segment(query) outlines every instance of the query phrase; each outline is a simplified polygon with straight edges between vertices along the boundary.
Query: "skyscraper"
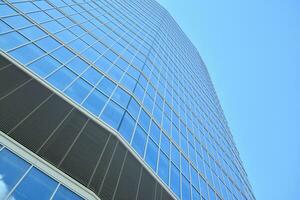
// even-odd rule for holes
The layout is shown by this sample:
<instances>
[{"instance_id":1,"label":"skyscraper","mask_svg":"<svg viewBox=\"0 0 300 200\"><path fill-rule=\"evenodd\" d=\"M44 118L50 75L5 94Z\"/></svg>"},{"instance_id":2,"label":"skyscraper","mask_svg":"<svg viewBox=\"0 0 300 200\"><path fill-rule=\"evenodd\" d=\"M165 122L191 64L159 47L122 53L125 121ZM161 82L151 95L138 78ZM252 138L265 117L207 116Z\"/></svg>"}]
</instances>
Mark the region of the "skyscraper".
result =
<instances>
[{"instance_id":1,"label":"skyscraper","mask_svg":"<svg viewBox=\"0 0 300 200\"><path fill-rule=\"evenodd\" d=\"M255 199L221 108L207 70L198 52L166 10L153 0L100 0L96 1L80 0L26 1L5 0L0 2L0 46L1 50L0 77L0 198L14 199L182 199L229 200L233 199L250 200Z\"/></svg>"}]
</instances>

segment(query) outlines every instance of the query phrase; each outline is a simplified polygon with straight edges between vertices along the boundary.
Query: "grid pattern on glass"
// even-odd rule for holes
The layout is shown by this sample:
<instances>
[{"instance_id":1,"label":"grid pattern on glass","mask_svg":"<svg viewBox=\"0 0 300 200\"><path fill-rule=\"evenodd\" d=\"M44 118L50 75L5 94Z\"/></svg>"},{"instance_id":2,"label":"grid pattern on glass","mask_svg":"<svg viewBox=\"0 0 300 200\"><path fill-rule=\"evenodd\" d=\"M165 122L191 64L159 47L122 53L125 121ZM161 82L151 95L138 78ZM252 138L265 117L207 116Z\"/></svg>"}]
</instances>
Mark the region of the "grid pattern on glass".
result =
<instances>
[{"instance_id":1,"label":"grid pattern on glass","mask_svg":"<svg viewBox=\"0 0 300 200\"><path fill-rule=\"evenodd\" d=\"M75 193L60 183L56 181L36 168L32 165L16 155L9 150L4 147L0 148L0 199L65 199L70 199L79 200L83 199Z\"/></svg>"},{"instance_id":2,"label":"grid pattern on glass","mask_svg":"<svg viewBox=\"0 0 300 200\"><path fill-rule=\"evenodd\" d=\"M163 8L152 0L139 2L130 0L124 1L59 1L5 1L0 4L0 48L10 56L104 122L119 132L137 153L174 193L179 198L188 199L200 196L205 199L254 199L251 189L230 132L207 71L197 51L175 22Z\"/></svg>"}]
</instances>

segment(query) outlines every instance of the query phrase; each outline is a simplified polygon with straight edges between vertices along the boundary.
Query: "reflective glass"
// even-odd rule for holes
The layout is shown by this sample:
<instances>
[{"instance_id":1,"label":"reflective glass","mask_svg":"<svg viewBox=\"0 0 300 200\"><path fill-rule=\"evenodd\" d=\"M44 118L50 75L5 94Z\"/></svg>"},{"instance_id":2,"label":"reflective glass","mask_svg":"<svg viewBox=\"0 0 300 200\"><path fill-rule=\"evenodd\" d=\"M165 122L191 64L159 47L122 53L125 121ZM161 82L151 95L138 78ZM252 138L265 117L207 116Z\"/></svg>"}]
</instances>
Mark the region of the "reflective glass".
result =
<instances>
[{"instance_id":1,"label":"reflective glass","mask_svg":"<svg viewBox=\"0 0 300 200\"><path fill-rule=\"evenodd\" d=\"M112 81L105 77L103 77L103 78L97 86L97 88L101 90L102 92L108 96L109 96L113 93L112 92L116 86L116 84L112 82Z\"/></svg>"},{"instance_id":2,"label":"reflective glass","mask_svg":"<svg viewBox=\"0 0 300 200\"><path fill-rule=\"evenodd\" d=\"M32 70L37 74L42 77L44 77L49 74L51 73L59 67L62 64L60 63L51 57L49 56L44 56L46 57L42 57L42 58L35 61L27 67Z\"/></svg>"},{"instance_id":3,"label":"reflective glass","mask_svg":"<svg viewBox=\"0 0 300 200\"><path fill-rule=\"evenodd\" d=\"M146 141L147 134L146 136L146 134L141 127L137 126L132 142L132 145L137 152L141 157L143 157Z\"/></svg>"},{"instance_id":4,"label":"reflective glass","mask_svg":"<svg viewBox=\"0 0 300 200\"><path fill-rule=\"evenodd\" d=\"M24 46L23 46L10 52L10 56L11 55L19 61L24 64L26 64L40 57L46 53L34 44L29 44ZM29 52L31 53L28 53Z\"/></svg>"},{"instance_id":5,"label":"reflective glass","mask_svg":"<svg viewBox=\"0 0 300 200\"><path fill-rule=\"evenodd\" d=\"M162 152L160 152L159 161L158 174L167 185L169 184L169 161L166 155Z\"/></svg>"},{"instance_id":6,"label":"reflective glass","mask_svg":"<svg viewBox=\"0 0 300 200\"><path fill-rule=\"evenodd\" d=\"M171 164L171 169L170 186L173 191L174 191L178 198L179 196L180 198L180 174L179 170L174 166L176 165Z\"/></svg>"},{"instance_id":7,"label":"reflective glass","mask_svg":"<svg viewBox=\"0 0 300 200\"><path fill-rule=\"evenodd\" d=\"M24 178L14 191L11 196L11 198L17 199L28 200L49 199L54 191L58 183L40 171L35 168L32 168L29 172Z\"/></svg>"},{"instance_id":8,"label":"reflective glass","mask_svg":"<svg viewBox=\"0 0 300 200\"><path fill-rule=\"evenodd\" d=\"M29 168L29 164L17 156L6 149L4 149L0 151L0 190L1 188L0 195L1 199L5 197L21 178Z\"/></svg>"},{"instance_id":9,"label":"reflective glass","mask_svg":"<svg viewBox=\"0 0 300 200\"><path fill-rule=\"evenodd\" d=\"M71 86L67 88L65 92L67 95L78 103L81 103L83 100L88 94L92 89L92 86L82 79L80 78L76 80Z\"/></svg>"},{"instance_id":10,"label":"reflective glass","mask_svg":"<svg viewBox=\"0 0 300 200\"><path fill-rule=\"evenodd\" d=\"M109 101L109 102L105 108L101 116L102 121L103 120L111 126L116 129L118 129L118 127L122 118L124 111L121 107L114 102L113 101Z\"/></svg>"},{"instance_id":11,"label":"reflective glass","mask_svg":"<svg viewBox=\"0 0 300 200\"><path fill-rule=\"evenodd\" d=\"M16 32L12 32L8 33L5 34L1 35L0 36L0 45L1 49L6 50L8 50L21 45L27 42L28 40L24 37L18 33Z\"/></svg>"},{"instance_id":12,"label":"reflective glass","mask_svg":"<svg viewBox=\"0 0 300 200\"><path fill-rule=\"evenodd\" d=\"M135 124L135 122L133 118L126 112L123 119L119 129L119 131L124 138L130 143L132 137Z\"/></svg>"},{"instance_id":13,"label":"reflective glass","mask_svg":"<svg viewBox=\"0 0 300 200\"><path fill-rule=\"evenodd\" d=\"M147 145L147 149L145 159L146 161L153 170L156 171L157 162L158 156L158 147L150 138Z\"/></svg>"},{"instance_id":14,"label":"reflective glass","mask_svg":"<svg viewBox=\"0 0 300 200\"><path fill-rule=\"evenodd\" d=\"M85 101L84 100L83 106L92 113L97 116L101 113L100 112L104 106L108 99L106 96L99 91L98 90L94 90L88 97Z\"/></svg>"},{"instance_id":15,"label":"reflective glass","mask_svg":"<svg viewBox=\"0 0 300 200\"><path fill-rule=\"evenodd\" d=\"M118 103L123 107L126 108L130 98L129 94L119 87L115 90L115 91L112 97L112 99Z\"/></svg>"},{"instance_id":16,"label":"reflective glass","mask_svg":"<svg viewBox=\"0 0 300 200\"><path fill-rule=\"evenodd\" d=\"M189 200L191 199L190 190L190 184L188 180L183 176L182 177L182 200Z\"/></svg>"},{"instance_id":17,"label":"reflective glass","mask_svg":"<svg viewBox=\"0 0 300 200\"><path fill-rule=\"evenodd\" d=\"M65 67L63 67L57 71L47 79L51 84L57 88L57 89L62 90L67 86L76 78L75 74Z\"/></svg>"}]
</instances>

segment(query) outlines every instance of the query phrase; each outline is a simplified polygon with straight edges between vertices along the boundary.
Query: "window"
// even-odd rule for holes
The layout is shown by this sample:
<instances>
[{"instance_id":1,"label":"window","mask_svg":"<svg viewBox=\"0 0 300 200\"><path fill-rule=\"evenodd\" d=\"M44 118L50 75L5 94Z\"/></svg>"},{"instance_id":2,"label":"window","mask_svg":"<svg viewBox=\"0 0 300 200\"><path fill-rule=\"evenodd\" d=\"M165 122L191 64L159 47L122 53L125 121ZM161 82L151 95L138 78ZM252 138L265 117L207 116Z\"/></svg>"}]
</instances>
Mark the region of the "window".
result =
<instances>
[{"instance_id":1,"label":"window","mask_svg":"<svg viewBox=\"0 0 300 200\"><path fill-rule=\"evenodd\" d=\"M172 160L175 165L179 168L180 166L180 153L176 146L173 144L172 143L171 158Z\"/></svg>"},{"instance_id":2,"label":"window","mask_svg":"<svg viewBox=\"0 0 300 200\"><path fill-rule=\"evenodd\" d=\"M206 199L208 199L208 195L207 184L204 179L200 176L199 175L199 179L200 187L201 195Z\"/></svg>"},{"instance_id":3,"label":"window","mask_svg":"<svg viewBox=\"0 0 300 200\"><path fill-rule=\"evenodd\" d=\"M51 37L49 36L46 37L37 41L36 43L39 47L48 52L49 52L59 47L60 46L62 45L59 43Z\"/></svg>"},{"instance_id":4,"label":"window","mask_svg":"<svg viewBox=\"0 0 300 200\"><path fill-rule=\"evenodd\" d=\"M150 116L146 113L144 109L142 109L139 117L139 124L143 127L145 131L148 131L150 123Z\"/></svg>"},{"instance_id":5,"label":"window","mask_svg":"<svg viewBox=\"0 0 300 200\"><path fill-rule=\"evenodd\" d=\"M135 122L133 118L126 112L123 119L119 129L119 131L124 138L130 143L132 136L135 124Z\"/></svg>"},{"instance_id":6,"label":"window","mask_svg":"<svg viewBox=\"0 0 300 200\"><path fill-rule=\"evenodd\" d=\"M110 96L116 86L116 84L112 82L112 81L105 77L103 77L103 78L97 86L97 88L101 90L102 92L108 96Z\"/></svg>"},{"instance_id":7,"label":"window","mask_svg":"<svg viewBox=\"0 0 300 200\"><path fill-rule=\"evenodd\" d=\"M52 55L60 61L60 62L65 63L65 62L70 60L73 56L74 58L74 54L66 48L64 47L62 47L52 53Z\"/></svg>"},{"instance_id":8,"label":"window","mask_svg":"<svg viewBox=\"0 0 300 200\"><path fill-rule=\"evenodd\" d=\"M22 181L17 187L15 191L13 193L11 197L14 197L11 199L50 199L58 183L45 174L35 168L32 168Z\"/></svg>"},{"instance_id":9,"label":"window","mask_svg":"<svg viewBox=\"0 0 300 200\"><path fill-rule=\"evenodd\" d=\"M195 188L199 190L199 189L198 174L195 168L194 170L194 167L191 167L191 180L192 184Z\"/></svg>"},{"instance_id":10,"label":"window","mask_svg":"<svg viewBox=\"0 0 300 200\"><path fill-rule=\"evenodd\" d=\"M126 108L128 103L130 99L130 98L129 94L119 87L115 90L115 91L112 97L112 99L118 103L123 107Z\"/></svg>"},{"instance_id":11,"label":"window","mask_svg":"<svg viewBox=\"0 0 300 200\"><path fill-rule=\"evenodd\" d=\"M0 4L0 15L1 17L11 15L16 14L16 12L8 6L3 4Z\"/></svg>"},{"instance_id":12,"label":"window","mask_svg":"<svg viewBox=\"0 0 300 200\"><path fill-rule=\"evenodd\" d=\"M72 59L67 65L68 67L78 74L81 74L88 66L88 64L84 61L78 57L76 57ZM87 77L85 76L84 76L85 78ZM89 80L88 78L87 80Z\"/></svg>"},{"instance_id":13,"label":"window","mask_svg":"<svg viewBox=\"0 0 300 200\"><path fill-rule=\"evenodd\" d=\"M132 145L137 152L142 158L143 156L146 142L146 138L147 136L145 132L144 132L140 126L137 126L136 131L135 129L135 134L133 138Z\"/></svg>"},{"instance_id":14,"label":"window","mask_svg":"<svg viewBox=\"0 0 300 200\"><path fill-rule=\"evenodd\" d=\"M131 98L130 102L128 106L128 110L131 115L136 119L137 119L139 113L140 107L140 106L137 102L137 101L132 98Z\"/></svg>"},{"instance_id":15,"label":"window","mask_svg":"<svg viewBox=\"0 0 300 200\"><path fill-rule=\"evenodd\" d=\"M23 160L6 149L4 149L0 151L0 181L1 185L4 184L4 188L5 190L5 186L7 191L2 191L5 192L4 195L11 190L28 169L29 168L29 164Z\"/></svg>"},{"instance_id":16,"label":"window","mask_svg":"<svg viewBox=\"0 0 300 200\"><path fill-rule=\"evenodd\" d=\"M88 94L92 89L91 85L87 83L87 82L80 78L76 80L65 92L68 96L78 103L81 103L83 100Z\"/></svg>"},{"instance_id":17,"label":"window","mask_svg":"<svg viewBox=\"0 0 300 200\"><path fill-rule=\"evenodd\" d=\"M182 177L182 200L189 200L191 199L190 192L190 184L188 180L183 176Z\"/></svg>"},{"instance_id":18,"label":"window","mask_svg":"<svg viewBox=\"0 0 300 200\"><path fill-rule=\"evenodd\" d=\"M62 90L68 85L76 78L75 74L70 71L70 70L65 67L63 67L57 71L53 74L47 79L51 84L57 88L57 89Z\"/></svg>"},{"instance_id":19,"label":"window","mask_svg":"<svg viewBox=\"0 0 300 200\"><path fill-rule=\"evenodd\" d=\"M121 107L111 100L110 100L106 107L105 108L101 116L102 121L103 120L107 123L112 127L116 129L118 129L118 127L122 118L124 111Z\"/></svg>"},{"instance_id":20,"label":"window","mask_svg":"<svg viewBox=\"0 0 300 200\"><path fill-rule=\"evenodd\" d=\"M101 113L100 112L104 106L108 99L106 96L99 91L94 89L94 90L85 101L83 104L84 107L92 113L97 116Z\"/></svg>"},{"instance_id":21,"label":"window","mask_svg":"<svg viewBox=\"0 0 300 200\"><path fill-rule=\"evenodd\" d=\"M183 156L181 158L181 168L182 172L186 177L187 178L189 179L190 178L189 173L189 164L187 159Z\"/></svg>"},{"instance_id":22,"label":"window","mask_svg":"<svg viewBox=\"0 0 300 200\"><path fill-rule=\"evenodd\" d=\"M15 16L4 18L3 19L7 24L16 29L21 29L19 28L26 27L32 25L32 23L30 22L22 16L18 15L16 16Z\"/></svg>"},{"instance_id":23,"label":"window","mask_svg":"<svg viewBox=\"0 0 300 200\"><path fill-rule=\"evenodd\" d=\"M161 135L161 143L160 145L163 152L169 157L170 155L170 142L167 136L163 133Z\"/></svg>"},{"instance_id":24,"label":"window","mask_svg":"<svg viewBox=\"0 0 300 200\"><path fill-rule=\"evenodd\" d=\"M9 53L10 54L16 59L20 61L23 65L24 64L28 63L41 56L45 53L45 52L35 45L33 44L29 44L14 50ZM29 52L31 53L28 53Z\"/></svg>"},{"instance_id":25,"label":"window","mask_svg":"<svg viewBox=\"0 0 300 200\"><path fill-rule=\"evenodd\" d=\"M160 151L159 162L158 174L164 182L168 185L169 185L169 161L166 155L162 152L161 153Z\"/></svg>"},{"instance_id":26,"label":"window","mask_svg":"<svg viewBox=\"0 0 300 200\"><path fill-rule=\"evenodd\" d=\"M84 78L88 81L93 85L94 85L103 77L102 74L101 74L96 70L92 67L88 67L90 68L88 69L87 70L83 75L83 79Z\"/></svg>"},{"instance_id":27,"label":"window","mask_svg":"<svg viewBox=\"0 0 300 200\"><path fill-rule=\"evenodd\" d=\"M35 61L27 67L30 69L40 76L43 77L44 77L51 73L61 65L61 64L50 56L44 56L46 57L42 57L42 58Z\"/></svg>"},{"instance_id":28,"label":"window","mask_svg":"<svg viewBox=\"0 0 300 200\"><path fill-rule=\"evenodd\" d=\"M172 164L171 165L171 175L170 186L171 188L177 196L178 197L180 198L180 173L176 166Z\"/></svg>"},{"instance_id":29,"label":"window","mask_svg":"<svg viewBox=\"0 0 300 200\"><path fill-rule=\"evenodd\" d=\"M154 171L156 171L156 167L158 158L158 147L150 138L148 142L147 149L145 159L145 160L150 166Z\"/></svg>"},{"instance_id":30,"label":"window","mask_svg":"<svg viewBox=\"0 0 300 200\"><path fill-rule=\"evenodd\" d=\"M33 26L20 30L21 33L25 36L31 40L35 40L42 37L46 35L45 32L35 26Z\"/></svg>"},{"instance_id":31,"label":"window","mask_svg":"<svg viewBox=\"0 0 300 200\"><path fill-rule=\"evenodd\" d=\"M160 130L159 128L154 121L152 121L150 131L150 136L154 141L155 142L157 143L155 144L159 144L160 136Z\"/></svg>"}]
</instances>

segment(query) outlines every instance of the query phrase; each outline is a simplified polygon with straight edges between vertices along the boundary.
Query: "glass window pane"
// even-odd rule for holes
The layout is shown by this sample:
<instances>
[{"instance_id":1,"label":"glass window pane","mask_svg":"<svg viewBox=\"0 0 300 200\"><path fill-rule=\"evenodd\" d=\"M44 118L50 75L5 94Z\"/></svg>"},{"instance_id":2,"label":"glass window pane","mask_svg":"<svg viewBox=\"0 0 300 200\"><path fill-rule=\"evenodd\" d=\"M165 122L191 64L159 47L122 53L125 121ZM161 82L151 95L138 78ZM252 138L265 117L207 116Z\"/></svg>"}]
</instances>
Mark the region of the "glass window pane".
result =
<instances>
[{"instance_id":1,"label":"glass window pane","mask_svg":"<svg viewBox=\"0 0 300 200\"><path fill-rule=\"evenodd\" d=\"M169 161L166 155L162 152L160 152L159 161L159 163L158 174L167 185L169 185Z\"/></svg>"},{"instance_id":2,"label":"glass window pane","mask_svg":"<svg viewBox=\"0 0 300 200\"><path fill-rule=\"evenodd\" d=\"M24 174L26 172L30 165L22 159L17 156L8 150L4 149L0 151L0 184L1 188L0 194L0 198L6 196Z\"/></svg>"},{"instance_id":3,"label":"glass window pane","mask_svg":"<svg viewBox=\"0 0 300 200\"><path fill-rule=\"evenodd\" d=\"M180 153L176 146L173 144L172 143L171 158L175 165L179 168L180 166Z\"/></svg>"},{"instance_id":4,"label":"glass window pane","mask_svg":"<svg viewBox=\"0 0 300 200\"><path fill-rule=\"evenodd\" d=\"M146 141L146 137L147 137L146 133L143 131L141 127L137 126L135 133L133 138L132 145L137 152L141 157L143 157Z\"/></svg>"},{"instance_id":5,"label":"glass window pane","mask_svg":"<svg viewBox=\"0 0 300 200\"><path fill-rule=\"evenodd\" d=\"M53 200L81 200L83 199L76 194L67 188L61 185L60 185L58 189L53 198Z\"/></svg>"},{"instance_id":6,"label":"glass window pane","mask_svg":"<svg viewBox=\"0 0 300 200\"><path fill-rule=\"evenodd\" d=\"M94 90L85 101L83 104L84 107L95 115L97 116L99 115L101 111L108 99L106 96L99 91L98 90Z\"/></svg>"},{"instance_id":7,"label":"glass window pane","mask_svg":"<svg viewBox=\"0 0 300 200\"><path fill-rule=\"evenodd\" d=\"M126 112L126 114L125 114L119 129L119 131L124 138L130 143L132 136L135 124L135 122L133 118Z\"/></svg>"},{"instance_id":8,"label":"glass window pane","mask_svg":"<svg viewBox=\"0 0 300 200\"><path fill-rule=\"evenodd\" d=\"M180 174L179 170L175 167L176 166L172 164L171 166L171 170L170 185L171 188L177 196L178 197L180 198Z\"/></svg>"},{"instance_id":9,"label":"glass window pane","mask_svg":"<svg viewBox=\"0 0 300 200\"><path fill-rule=\"evenodd\" d=\"M92 67L91 67L83 74L83 78L84 78L88 81L93 85L94 85L103 77L101 73L96 70Z\"/></svg>"},{"instance_id":10,"label":"glass window pane","mask_svg":"<svg viewBox=\"0 0 300 200\"><path fill-rule=\"evenodd\" d=\"M45 174L35 168L32 168L22 181L17 187L16 189L11 196L11 198L18 199L30 200L35 199L49 199L54 191L58 183Z\"/></svg>"},{"instance_id":11,"label":"glass window pane","mask_svg":"<svg viewBox=\"0 0 300 200\"><path fill-rule=\"evenodd\" d=\"M150 136L154 141L155 142L158 144L159 144L160 134L160 130L156 123L153 121L152 120L150 131Z\"/></svg>"},{"instance_id":12,"label":"glass window pane","mask_svg":"<svg viewBox=\"0 0 300 200\"><path fill-rule=\"evenodd\" d=\"M5 33L7 34L0 35L0 45L1 49L6 50L8 50L21 45L27 42L28 40L20 34L16 32L11 32L9 33Z\"/></svg>"},{"instance_id":13,"label":"glass window pane","mask_svg":"<svg viewBox=\"0 0 300 200\"><path fill-rule=\"evenodd\" d=\"M16 16L15 16L4 18L3 19L7 24L16 29L23 28L21 27L26 27L32 25L32 23L30 22L22 16L18 15Z\"/></svg>"},{"instance_id":14,"label":"glass window pane","mask_svg":"<svg viewBox=\"0 0 300 200\"><path fill-rule=\"evenodd\" d=\"M0 4L0 15L1 17L15 14L17 13L11 8L7 5L3 4Z\"/></svg>"},{"instance_id":15,"label":"glass window pane","mask_svg":"<svg viewBox=\"0 0 300 200\"><path fill-rule=\"evenodd\" d=\"M116 84L112 82L112 81L105 77L103 77L103 78L97 86L97 88L101 90L102 92L108 96L110 96L116 86Z\"/></svg>"},{"instance_id":16,"label":"glass window pane","mask_svg":"<svg viewBox=\"0 0 300 200\"><path fill-rule=\"evenodd\" d=\"M130 102L128 106L128 110L131 115L132 115L136 120L140 109L140 106L135 99L131 98Z\"/></svg>"},{"instance_id":17,"label":"glass window pane","mask_svg":"<svg viewBox=\"0 0 300 200\"><path fill-rule=\"evenodd\" d=\"M48 78L48 81L54 86L60 90L62 90L68 85L76 78L75 74L65 67L63 67L57 71Z\"/></svg>"},{"instance_id":18,"label":"glass window pane","mask_svg":"<svg viewBox=\"0 0 300 200\"><path fill-rule=\"evenodd\" d=\"M147 149L145 159L146 161L155 172L156 170L157 163L158 157L158 147L150 138L148 142Z\"/></svg>"},{"instance_id":19,"label":"glass window pane","mask_svg":"<svg viewBox=\"0 0 300 200\"><path fill-rule=\"evenodd\" d=\"M31 40L35 40L46 35L45 32L35 26L31 26L33 27L29 27L21 30L19 31L25 36Z\"/></svg>"},{"instance_id":20,"label":"glass window pane","mask_svg":"<svg viewBox=\"0 0 300 200\"><path fill-rule=\"evenodd\" d=\"M166 155L170 156L170 142L167 136L163 133L161 135L161 146L160 144L162 151L165 151L163 152L167 154Z\"/></svg>"},{"instance_id":21,"label":"glass window pane","mask_svg":"<svg viewBox=\"0 0 300 200\"><path fill-rule=\"evenodd\" d=\"M81 74L88 66L88 64L84 61L78 57L73 58L68 64L65 64L71 69L78 74Z\"/></svg>"},{"instance_id":22,"label":"glass window pane","mask_svg":"<svg viewBox=\"0 0 300 200\"><path fill-rule=\"evenodd\" d=\"M71 51L64 47L60 47L60 48L56 50L52 53L53 57L54 57L60 61L60 62L65 63L65 62L70 60L73 56L74 58L74 54Z\"/></svg>"},{"instance_id":23,"label":"glass window pane","mask_svg":"<svg viewBox=\"0 0 300 200\"><path fill-rule=\"evenodd\" d=\"M115 91L112 97L112 99L118 103L125 108L126 108L128 103L130 99L130 98L129 94L119 87L115 90Z\"/></svg>"},{"instance_id":24,"label":"glass window pane","mask_svg":"<svg viewBox=\"0 0 300 200\"><path fill-rule=\"evenodd\" d=\"M111 126L116 129L118 129L118 127L122 118L124 111L121 107L114 102L112 101L110 101L105 108L101 116L102 121L103 120Z\"/></svg>"},{"instance_id":25,"label":"glass window pane","mask_svg":"<svg viewBox=\"0 0 300 200\"><path fill-rule=\"evenodd\" d=\"M62 45L51 37L49 36L47 37L46 37L35 42L39 47L48 52L49 52L55 49L60 46Z\"/></svg>"},{"instance_id":26,"label":"glass window pane","mask_svg":"<svg viewBox=\"0 0 300 200\"><path fill-rule=\"evenodd\" d=\"M190 190L190 184L187 179L183 176L182 177L182 200L189 200L191 199Z\"/></svg>"},{"instance_id":27,"label":"glass window pane","mask_svg":"<svg viewBox=\"0 0 300 200\"><path fill-rule=\"evenodd\" d=\"M139 117L139 124L143 127L145 131L149 131L148 130L150 123L150 117L146 112L144 109L142 109Z\"/></svg>"},{"instance_id":28,"label":"glass window pane","mask_svg":"<svg viewBox=\"0 0 300 200\"><path fill-rule=\"evenodd\" d=\"M61 65L61 63L60 63L51 57L49 56L45 56L35 61L27 67L32 70L37 74L42 77L44 77L51 73Z\"/></svg>"},{"instance_id":29,"label":"glass window pane","mask_svg":"<svg viewBox=\"0 0 300 200\"><path fill-rule=\"evenodd\" d=\"M65 92L67 95L78 103L81 103L83 100L88 94L92 89L92 86L82 79L80 78L76 80Z\"/></svg>"},{"instance_id":30,"label":"glass window pane","mask_svg":"<svg viewBox=\"0 0 300 200\"><path fill-rule=\"evenodd\" d=\"M46 53L34 44L29 44L27 45L26 45L17 49L16 49L9 53L11 55L16 59L22 63L24 64L28 63L41 56ZM29 52L31 53L28 53Z\"/></svg>"},{"instance_id":31,"label":"glass window pane","mask_svg":"<svg viewBox=\"0 0 300 200\"><path fill-rule=\"evenodd\" d=\"M189 179L190 175L189 177L189 164L187 159L183 156L181 158L181 166L182 172L186 177L187 178Z\"/></svg>"}]
</instances>

